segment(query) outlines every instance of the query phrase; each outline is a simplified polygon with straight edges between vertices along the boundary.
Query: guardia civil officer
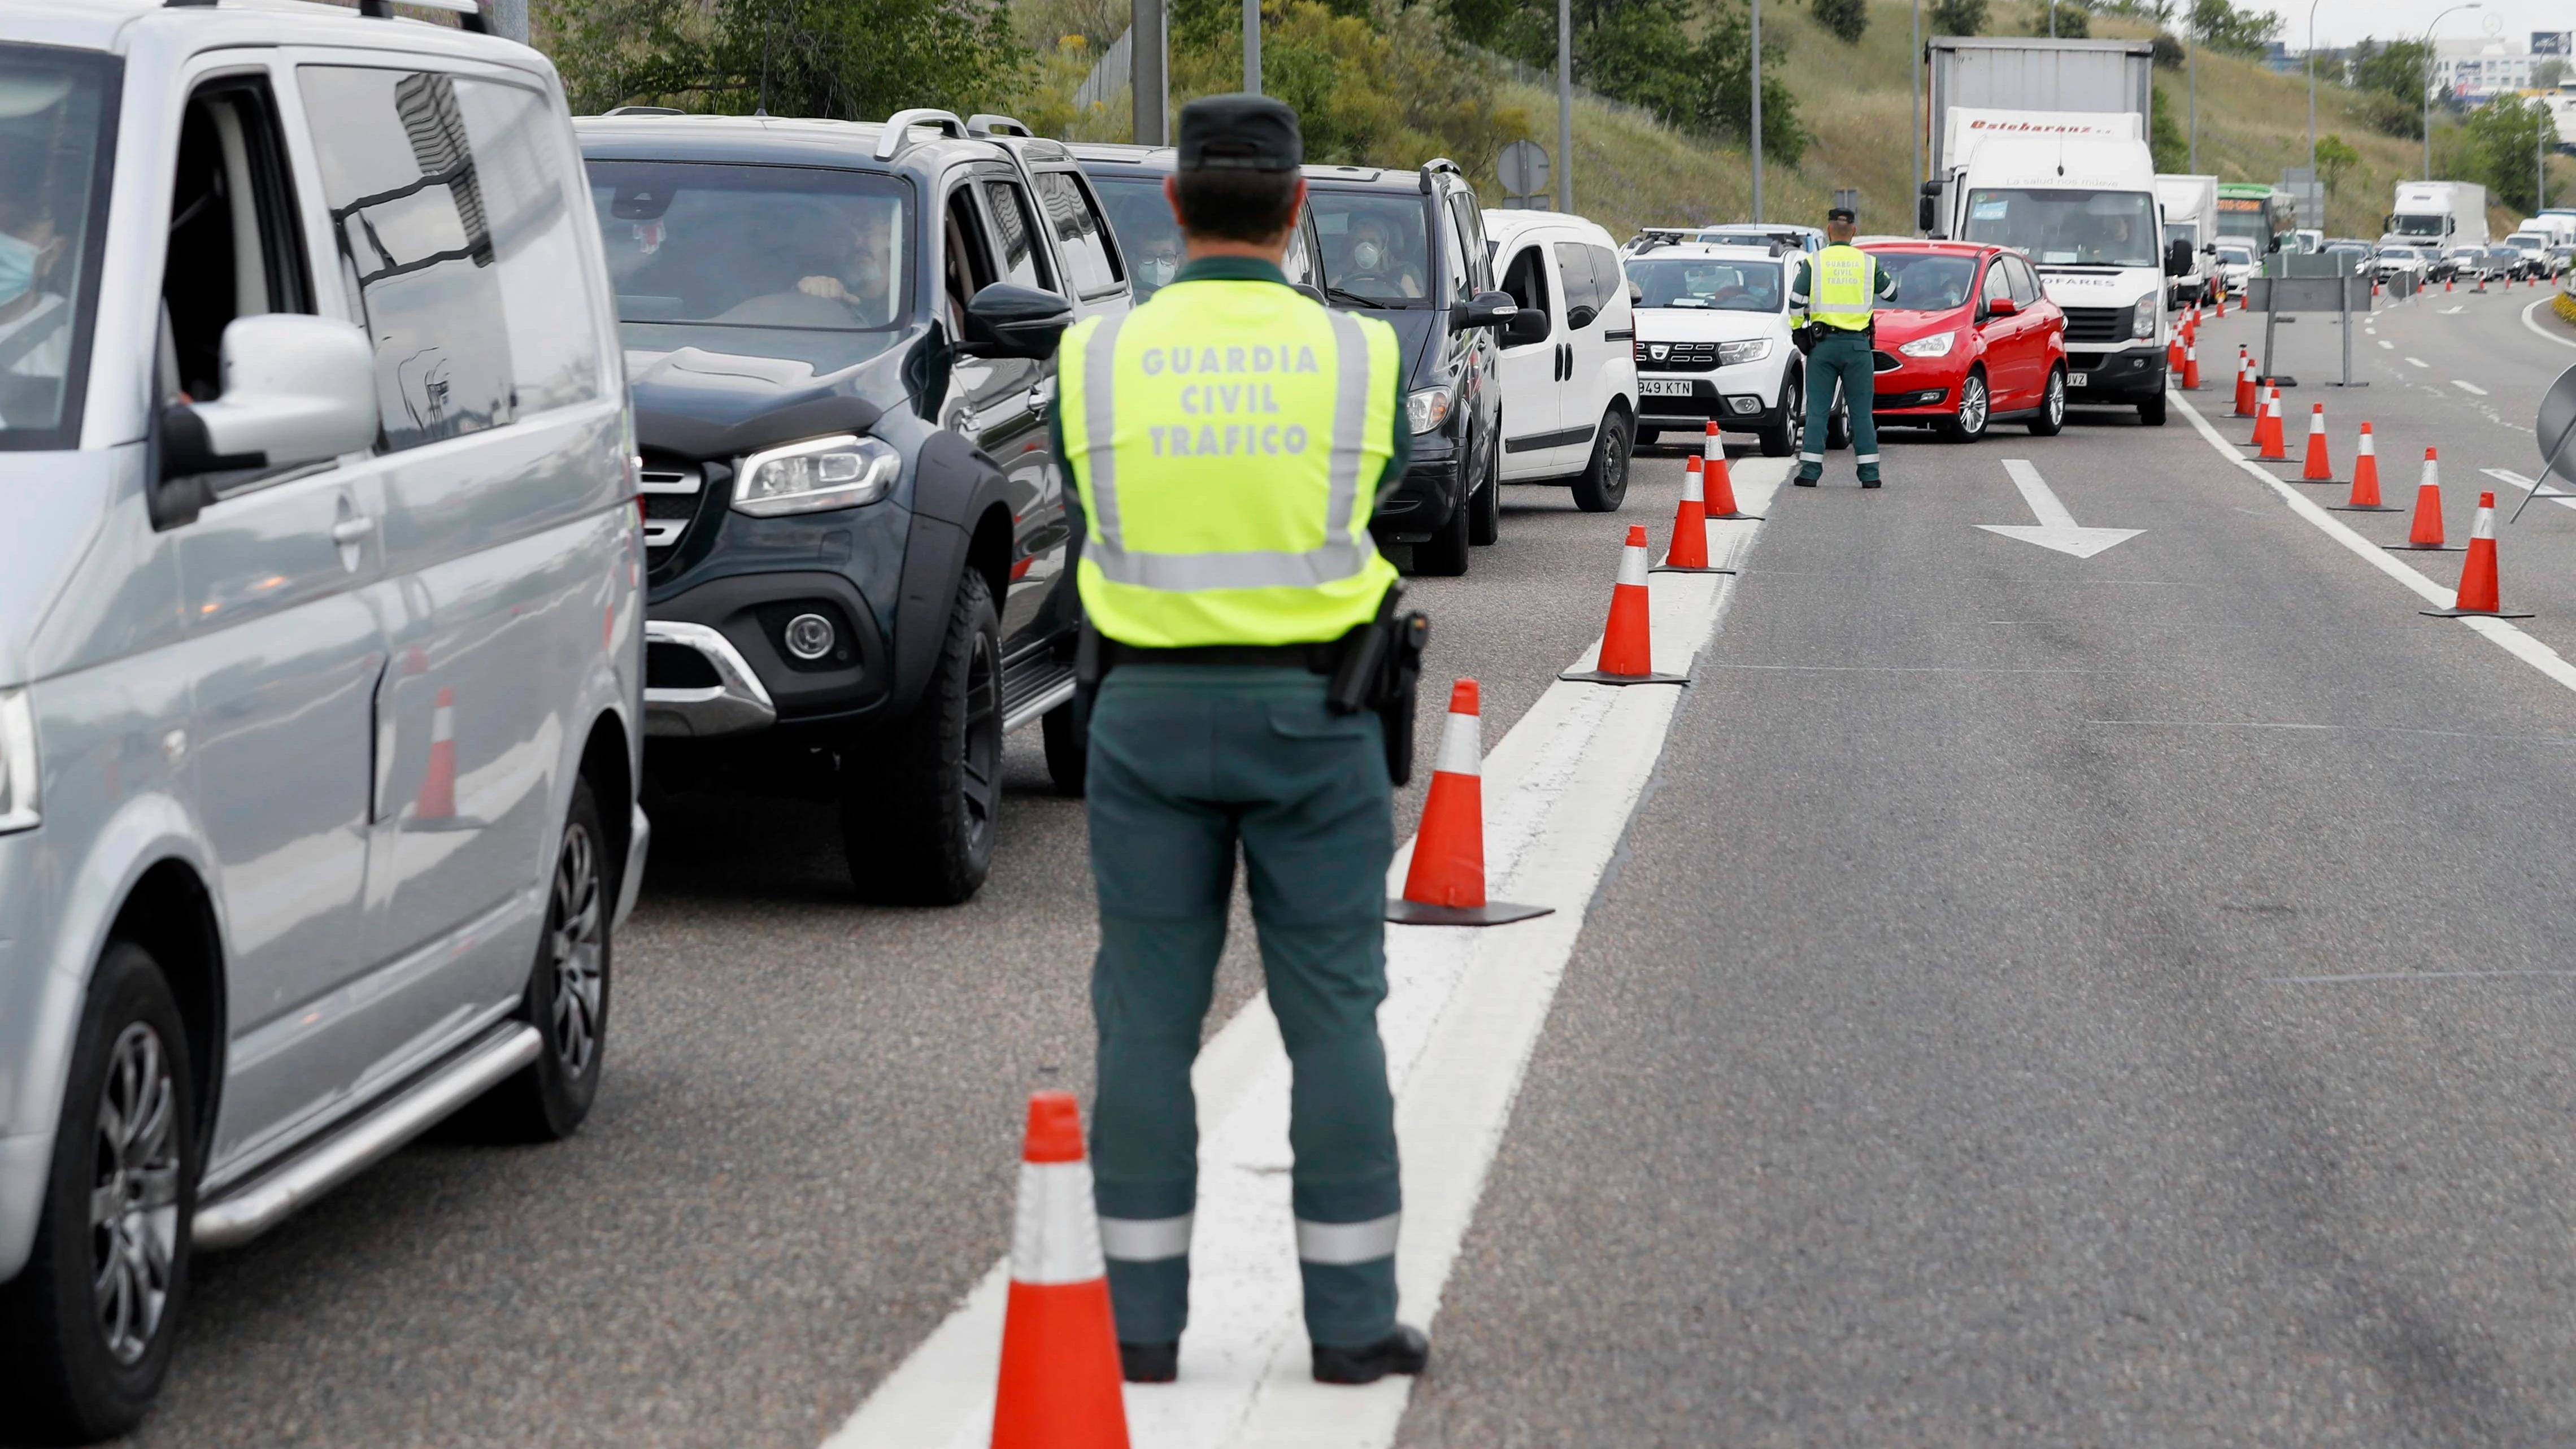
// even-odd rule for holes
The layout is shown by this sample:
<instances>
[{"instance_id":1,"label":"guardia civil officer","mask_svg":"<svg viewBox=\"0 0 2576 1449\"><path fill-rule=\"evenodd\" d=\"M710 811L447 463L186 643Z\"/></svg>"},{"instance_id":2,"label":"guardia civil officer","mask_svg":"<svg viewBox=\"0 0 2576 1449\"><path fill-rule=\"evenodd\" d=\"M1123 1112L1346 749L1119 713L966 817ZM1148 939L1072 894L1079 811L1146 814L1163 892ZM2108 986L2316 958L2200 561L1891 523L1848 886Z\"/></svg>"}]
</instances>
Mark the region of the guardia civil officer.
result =
<instances>
[{"instance_id":1,"label":"guardia civil officer","mask_svg":"<svg viewBox=\"0 0 2576 1449\"><path fill-rule=\"evenodd\" d=\"M1857 472L1862 488L1877 489L1881 481L1875 424L1872 313L1875 302L1893 301L1897 291L1893 277L1868 254L1851 245L1855 232L1856 213L1838 206L1827 213L1828 246L1797 264L1790 292L1793 324L1808 325L1813 342L1805 372L1807 393L1804 435L1794 484L1814 488L1821 477L1832 400L1838 381L1847 401Z\"/></svg>"},{"instance_id":2,"label":"guardia civil officer","mask_svg":"<svg viewBox=\"0 0 2576 1449\"><path fill-rule=\"evenodd\" d=\"M1327 701L1350 648L1376 626L1395 574L1367 530L1377 488L1408 462L1397 338L1386 324L1328 309L1288 286L1280 266L1305 194L1298 116L1280 101L1236 94L1191 102L1179 117L1178 173L1165 187L1185 235L1186 259L1175 280L1123 317L1085 319L1061 343L1058 433L1084 517L1077 583L1095 639L1086 789L1101 938L1092 987L1099 1046L1093 1140L1096 1199L1125 1377L1142 1382L1173 1380L1187 1312L1197 1146L1191 1072L1222 946L1237 849L1243 854L1269 995L1292 1065L1293 1211L1315 1379L1345 1384L1423 1370L1427 1340L1395 1319L1399 1168L1377 1009L1385 994L1382 913L1392 843L1389 768L1379 716Z\"/></svg>"}]
</instances>

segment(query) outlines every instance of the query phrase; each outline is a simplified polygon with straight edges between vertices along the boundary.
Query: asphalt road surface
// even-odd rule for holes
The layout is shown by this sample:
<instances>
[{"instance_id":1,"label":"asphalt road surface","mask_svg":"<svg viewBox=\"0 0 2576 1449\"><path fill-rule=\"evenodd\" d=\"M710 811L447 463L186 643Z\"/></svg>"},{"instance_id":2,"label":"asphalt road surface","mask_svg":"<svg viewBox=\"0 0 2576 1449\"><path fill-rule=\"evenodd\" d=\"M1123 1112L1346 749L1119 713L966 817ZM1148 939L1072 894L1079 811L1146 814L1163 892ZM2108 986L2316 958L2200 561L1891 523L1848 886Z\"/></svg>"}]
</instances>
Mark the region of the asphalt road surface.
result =
<instances>
[{"instance_id":1,"label":"asphalt road surface","mask_svg":"<svg viewBox=\"0 0 2576 1449\"><path fill-rule=\"evenodd\" d=\"M1567 965L1434 1320L1435 1356L1395 1439L1420 1446L1972 1443L2544 1443L2576 1438L2571 911L2558 884L2576 792L2571 686L2393 581L2311 519L2236 461L2176 412L2164 429L2084 412L2055 440L2006 428L1976 447L1889 435L1888 487L1779 490ZM205 1259L171 1387L135 1445L817 1445L1007 1251L1021 1098L1034 1086L1089 1087L1090 896L1080 804L1051 796L1031 736L1016 741L995 876L976 902L938 913L851 905L830 810L809 801L714 791L663 808L645 901L620 944L610 1069L597 1112L574 1143L504 1151L445 1136L410 1148L247 1249ZM2322 396L2345 477L2353 427L2372 419L2391 502L2409 503L2423 446L2441 447L2450 529L2461 539L2489 467L2537 477L2529 414L2576 341L2521 289L2389 307L2354 339L2360 389L2333 388L2333 330L2294 326L2293 440ZM1579 515L1561 490L1510 489L1502 543L1412 594L1436 619L1425 711L1453 673L1482 682L1489 750L1598 634L1624 525L1668 531L1680 454L1647 454L1623 514ZM2503 589L2530 643L2576 654L2576 510L2542 501L2503 534ZM2004 460L2024 459L2080 526L2143 531L2086 559L1977 529L2035 521ZM2201 411L2232 445L2219 356L2260 328L2232 318L2204 332ZM1239 931L1211 1029L1251 995L1256 975ZM2404 515L2334 515L2371 542L2403 538ZM2392 556L2448 588L2460 555Z\"/></svg>"}]
</instances>

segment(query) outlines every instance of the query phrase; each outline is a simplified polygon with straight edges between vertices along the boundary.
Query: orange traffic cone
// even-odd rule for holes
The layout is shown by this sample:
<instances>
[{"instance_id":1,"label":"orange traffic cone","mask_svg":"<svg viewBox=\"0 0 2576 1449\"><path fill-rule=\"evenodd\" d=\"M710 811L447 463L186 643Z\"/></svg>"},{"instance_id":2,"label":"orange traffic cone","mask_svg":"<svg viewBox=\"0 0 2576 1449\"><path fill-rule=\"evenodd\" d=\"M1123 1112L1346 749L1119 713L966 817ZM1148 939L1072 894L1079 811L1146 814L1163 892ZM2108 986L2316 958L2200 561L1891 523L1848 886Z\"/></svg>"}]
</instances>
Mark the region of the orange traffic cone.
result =
<instances>
[{"instance_id":1,"label":"orange traffic cone","mask_svg":"<svg viewBox=\"0 0 2576 1449\"><path fill-rule=\"evenodd\" d=\"M2284 436L2280 413L2281 406L2277 384L2267 384L2261 415L2257 420L2254 445L2258 450L2257 457L2264 460L2287 460Z\"/></svg>"},{"instance_id":2,"label":"orange traffic cone","mask_svg":"<svg viewBox=\"0 0 2576 1449\"><path fill-rule=\"evenodd\" d=\"M2454 279L2453 275L2446 275L2444 282L2444 291L2446 294L2452 292Z\"/></svg>"},{"instance_id":3,"label":"orange traffic cone","mask_svg":"<svg viewBox=\"0 0 2576 1449\"><path fill-rule=\"evenodd\" d=\"M1486 894L1481 811L1481 744L1478 685L1472 678L1455 680L1445 727L1402 896L1387 903L1386 920L1417 925L1483 926L1503 924L1549 913L1554 908L1488 901Z\"/></svg>"},{"instance_id":4,"label":"orange traffic cone","mask_svg":"<svg viewBox=\"0 0 2576 1449\"><path fill-rule=\"evenodd\" d=\"M2300 482L2333 482L2331 470L2323 404L2319 402L2313 405Z\"/></svg>"},{"instance_id":5,"label":"orange traffic cone","mask_svg":"<svg viewBox=\"0 0 2576 1449\"><path fill-rule=\"evenodd\" d=\"M2233 413L2240 417L2253 417L2258 414L2259 404L2256 390L2254 364L2246 347L2240 345Z\"/></svg>"},{"instance_id":6,"label":"orange traffic cone","mask_svg":"<svg viewBox=\"0 0 2576 1449\"><path fill-rule=\"evenodd\" d=\"M2409 537L2406 543L2382 546L2392 551L2463 551L2463 546L2446 545L2445 538L2436 449L2427 447Z\"/></svg>"},{"instance_id":7,"label":"orange traffic cone","mask_svg":"<svg viewBox=\"0 0 2576 1449\"><path fill-rule=\"evenodd\" d=\"M2430 617L2462 617L2525 618L2535 617L2528 611L2508 611L2501 608L2494 523L2494 493L2481 492L2461 579L2455 594L2455 605L2448 609L2418 611Z\"/></svg>"},{"instance_id":8,"label":"orange traffic cone","mask_svg":"<svg viewBox=\"0 0 2576 1449\"><path fill-rule=\"evenodd\" d=\"M2201 375L2196 353L2196 343L2187 342L2185 348L2182 381L2185 390L2200 390L2202 386Z\"/></svg>"},{"instance_id":9,"label":"orange traffic cone","mask_svg":"<svg viewBox=\"0 0 2576 1449\"><path fill-rule=\"evenodd\" d=\"M1675 521L1665 561L1653 566L1650 572L1733 574L1734 570L1710 566L1703 493L1704 470L1699 456L1686 459L1682 498L1677 505Z\"/></svg>"},{"instance_id":10,"label":"orange traffic cone","mask_svg":"<svg viewBox=\"0 0 2576 1449\"><path fill-rule=\"evenodd\" d=\"M2375 442L2372 425L2366 421L2361 426L2357 446L2357 453L2351 492L2345 503L2325 505L2336 511L2389 512L2403 511L2382 502L2375 456Z\"/></svg>"},{"instance_id":11,"label":"orange traffic cone","mask_svg":"<svg viewBox=\"0 0 2576 1449\"><path fill-rule=\"evenodd\" d=\"M1711 521L1760 521L1764 516L1741 512L1731 485L1731 479L1717 424L1713 421L1708 424L1703 453L1704 517Z\"/></svg>"},{"instance_id":12,"label":"orange traffic cone","mask_svg":"<svg viewBox=\"0 0 2576 1449\"><path fill-rule=\"evenodd\" d=\"M1077 1101L1069 1092L1041 1091L1029 1098L991 1449L1126 1449L1129 1444L1113 1315Z\"/></svg>"},{"instance_id":13,"label":"orange traffic cone","mask_svg":"<svg viewBox=\"0 0 2576 1449\"><path fill-rule=\"evenodd\" d=\"M414 805L414 819L425 822L451 820L456 816L455 788L457 769L456 749L454 743L453 688L442 687L436 696L427 773Z\"/></svg>"},{"instance_id":14,"label":"orange traffic cone","mask_svg":"<svg viewBox=\"0 0 2576 1449\"><path fill-rule=\"evenodd\" d=\"M1562 672L1560 679L1611 684L1686 683L1683 676L1655 673L1652 667L1646 528L1633 524L1628 532L1595 670Z\"/></svg>"}]
</instances>

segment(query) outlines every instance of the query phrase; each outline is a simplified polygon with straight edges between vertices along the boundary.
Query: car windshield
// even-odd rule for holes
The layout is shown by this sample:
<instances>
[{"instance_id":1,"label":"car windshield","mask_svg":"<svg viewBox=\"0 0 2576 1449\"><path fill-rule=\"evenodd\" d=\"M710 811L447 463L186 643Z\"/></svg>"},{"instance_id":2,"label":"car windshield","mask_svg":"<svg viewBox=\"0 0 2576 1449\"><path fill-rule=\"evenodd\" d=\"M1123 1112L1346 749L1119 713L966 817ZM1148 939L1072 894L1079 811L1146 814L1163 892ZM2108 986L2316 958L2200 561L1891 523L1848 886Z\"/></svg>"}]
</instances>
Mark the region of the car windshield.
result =
<instances>
[{"instance_id":1,"label":"car windshield","mask_svg":"<svg viewBox=\"0 0 2576 1449\"><path fill-rule=\"evenodd\" d=\"M1417 193L1314 191L1309 199L1321 246L1321 268L1325 287L1337 302L1365 301L1366 305L1397 308L1429 307L1432 284L1424 202Z\"/></svg>"},{"instance_id":2,"label":"car windshield","mask_svg":"<svg viewBox=\"0 0 2576 1449\"><path fill-rule=\"evenodd\" d=\"M625 342L637 350L666 351L694 345L710 351L791 358L833 372L885 350L913 317L910 184L885 174L799 167L601 160L587 164Z\"/></svg>"},{"instance_id":3,"label":"car windshield","mask_svg":"<svg viewBox=\"0 0 2576 1449\"><path fill-rule=\"evenodd\" d=\"M2234 265L2251 265L2253 258L2250 249L2231 246L2221 246L2218 251L2218 256L2221 262Z\"/></svg>"},{"instance_id":4,"label":"car windshield","mask_svg":"<svg viewBox=\"0 0 2576 1449\"><path fill-rule=\"evenodd\" d=\"M1924 311L1945 311L1965 305L1974 284L1976 264L1972 257L1930 253L1887 252L1874 254L1880 266L1895 280L1897 297L1886 306L1897 309Z\"/></svg>"},{"instance_id":5,"label":"car windshield","mask_svg":"<svg viewBox=\"0 0 2576 1449\"><path fill-rule=\"evenodd\" d=\"M1766 312L1778 312L1782 305L1782 266L1777 262L1698 257L1632 258L1625 264L1628 278L1640 291L1639 307Z\"/></svg>"},{"instance_id":6,"label":"car windshield","mask_svg":"<svg viewBox=\"0 0 2576 1449\"><path fill-rule=\"evenodd\" d=\"M1134 299L1140 303L1174 279L1181 264L1183 247L1179 228L1163 189L1161 174L1139 172L1125 175L1092 174L1111 227L1134 273Z\"/></svg>"},{"instance_id":7,"label":"car windshield","mask_svg":"<svg viewBox=\"0 0 2576 1449\"><path fill-rule=\"evenodd\" d=\"M82 372L96 288L97 239L106 200L104 144L111 119L105 104L117 71L113 59L89 53L24 45L0 45L0 449L70 447L78 429Z\"/></svg>"},{"instance_id":8,"label":"car windshield","mask_svg":"<svg viewBox=\"0 0 2576 1449\"><path fill-rule=\"evenodd\" d=\"M2154 252L2158 230L2152 198L2145 193L2008 189L1975 189L1969 195L1964 240L1992 243L2020 250L2042 266L2089 265L2145 268L2159 264Z\"/></svg>"}]
</instances>

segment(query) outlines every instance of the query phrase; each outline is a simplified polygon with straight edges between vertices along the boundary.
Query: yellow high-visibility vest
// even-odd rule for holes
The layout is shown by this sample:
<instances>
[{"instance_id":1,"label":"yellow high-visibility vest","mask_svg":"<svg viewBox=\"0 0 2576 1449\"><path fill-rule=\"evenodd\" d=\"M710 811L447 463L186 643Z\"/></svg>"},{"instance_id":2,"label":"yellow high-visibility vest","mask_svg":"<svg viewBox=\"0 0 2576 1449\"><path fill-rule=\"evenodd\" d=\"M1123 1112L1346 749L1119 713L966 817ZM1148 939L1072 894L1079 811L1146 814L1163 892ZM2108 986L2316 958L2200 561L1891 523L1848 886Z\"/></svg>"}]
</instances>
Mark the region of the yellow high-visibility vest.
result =
<instances>
[{"instance_id":1,"label":"yellow high-visibility vest","mask_svg":"<svg viewBox=\"0 0 2576 1449\"><path fill-rule=\"evenodd\" d=\"M1811 290L1807 315L1816 323L1856 332L1869 326L1874 301L1872 286L1873 259L1866 253L1845 243L1825 247L1811 258Z\"/></svg>"},{"instance_id":2,"label":"yellow high-visibility vest","mask_svg":"<svg viewBox=\"0 0 2576 1449\"><path fill-rule=\"evenodd\" d=\"M1173 283L1124 316L1087 318L1068 331L1059 350L1059 385L1067 468L1087 517L1076 583L1089 618L1107 638L1142 647L1293 644L1334 639L1371 620L1396 571L1377 551L1367 528L1379 482L1394 450L1397 339L1388 324L1325 308L1277 282L1208 279Z\"/></svg>"}]
</instances>

